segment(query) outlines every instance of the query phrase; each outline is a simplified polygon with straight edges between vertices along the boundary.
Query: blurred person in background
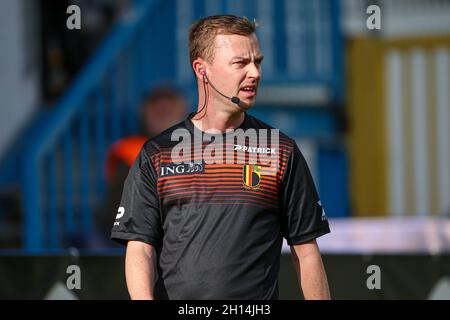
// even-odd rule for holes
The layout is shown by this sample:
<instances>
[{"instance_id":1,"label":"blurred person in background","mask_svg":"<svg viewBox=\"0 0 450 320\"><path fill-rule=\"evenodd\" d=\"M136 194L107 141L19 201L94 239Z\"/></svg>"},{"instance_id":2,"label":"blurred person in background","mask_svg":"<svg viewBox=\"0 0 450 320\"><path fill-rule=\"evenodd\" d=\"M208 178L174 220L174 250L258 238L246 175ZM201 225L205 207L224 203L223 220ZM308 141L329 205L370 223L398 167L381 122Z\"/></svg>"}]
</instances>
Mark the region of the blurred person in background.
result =
<instances>
[{"instance_id":1,"label":"blurred person in background","mask_svg":"<svg viewBox=\"0 0 450 320\"><path fill-rule=\"evenodd\" d=\"M148 95L144 97L140 110L141 127L139 134L125 137L117 141L112 145L107 154L106 167L106 173L108 185L106 205L97 216L97 224L100 229L103 240L101 245L112 246L111 241L107 241L110 230L111 223L120 201L123 185L129 170L143 145L148 139L153 137L180 121L187 115L187 104L182 94L173 87L167 85L163 85L154 88Z\"/></svg>"}]
</instances>

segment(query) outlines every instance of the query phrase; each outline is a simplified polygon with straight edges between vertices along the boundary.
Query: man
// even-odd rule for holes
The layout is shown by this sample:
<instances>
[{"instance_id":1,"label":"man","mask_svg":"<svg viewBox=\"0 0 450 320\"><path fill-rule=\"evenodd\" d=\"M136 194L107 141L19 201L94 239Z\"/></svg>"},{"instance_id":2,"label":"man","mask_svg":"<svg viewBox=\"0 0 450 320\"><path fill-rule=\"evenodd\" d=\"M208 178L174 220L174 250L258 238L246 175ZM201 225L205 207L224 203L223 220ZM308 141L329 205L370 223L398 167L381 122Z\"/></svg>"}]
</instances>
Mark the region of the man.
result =
<instances>
[{"instance_id":1,"label":"man","mask_svg":"<svg viewBox=\"0 0 450 320\"><path fill-rule=\"evenodd\" d=\"M190 28L189 47L191 64L197 80L199 95L198 111L145 144L127 177L121 203L112 232L112 238L127 245L125 264L127 285L132 299L170 298L175 299L278 299L278 277L283 236L290 246L300 285L306 299L326 299L330 297L327 281L316 239L330 230L307 166L294 140L277 131L245 112L254 105L260 79L262 57L255 31L255 25L246 19L233 16L214 16L199 20ZM258 141L256 146L247 145L246 132L256 132ZM179 147L181 136L187 133L195 138ZM269 129L271 133L270 144L264 143L262 138ZM221 145L231 133L235 134L231 144ZM184 148L194 146L194 151Z\"/></svg>"}]
</instances>

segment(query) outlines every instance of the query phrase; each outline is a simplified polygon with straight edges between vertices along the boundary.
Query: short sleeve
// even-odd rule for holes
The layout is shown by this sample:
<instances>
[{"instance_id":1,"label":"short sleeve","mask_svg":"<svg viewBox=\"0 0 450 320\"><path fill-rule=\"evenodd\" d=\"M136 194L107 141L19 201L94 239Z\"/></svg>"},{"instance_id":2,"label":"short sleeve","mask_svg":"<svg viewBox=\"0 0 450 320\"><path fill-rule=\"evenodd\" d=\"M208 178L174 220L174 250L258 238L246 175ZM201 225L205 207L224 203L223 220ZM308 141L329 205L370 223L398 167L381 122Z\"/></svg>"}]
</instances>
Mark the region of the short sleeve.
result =
<instances>
[{"instance_id":1,"label":"short sleeve","mask_svg":"<svg viewBox=\"0 0 450 320\"><path fill-rule=\"evenodd\" d=\"M157 190L157 176L153 166L146 153L143 147L130 170L124 184L121 200L111 234L111 239L122 244L126 244L130 240L140 241L159 247L163 234L160 216L160 209L159 198Z\"/></svg>"},{"instance_id":2,"label":"short sleeve","mask_svg":"<svg viewBox=\"0 0 450 320\"><path fill-rule=\"evenodd\" d=\"M289 156L283 176L281 184L281 230L284 237L289 245L294 245L309 241L321 236L330 232L329 225L324 210L322 206L307 164L296 143L294 142L293 149Z\"/></svg>"}]
</instances>

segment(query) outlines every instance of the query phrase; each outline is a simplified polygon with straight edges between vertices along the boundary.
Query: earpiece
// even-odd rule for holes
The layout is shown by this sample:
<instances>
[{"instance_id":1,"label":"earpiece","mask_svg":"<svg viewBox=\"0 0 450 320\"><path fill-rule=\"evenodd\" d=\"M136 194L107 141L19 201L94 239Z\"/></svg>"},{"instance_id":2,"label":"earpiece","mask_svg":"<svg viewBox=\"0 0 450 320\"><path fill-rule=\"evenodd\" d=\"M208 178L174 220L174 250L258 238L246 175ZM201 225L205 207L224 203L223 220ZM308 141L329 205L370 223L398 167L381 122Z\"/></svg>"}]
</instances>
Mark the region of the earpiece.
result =
<instances>
[{"instance_id":1,"label":"earpiece","mask_svg":"<svg viewBox=\"0 0 450 320\"><path fill-rule=\"evenodd\" d=\"M204 68L202 68L199 70L200 74L204 76L206 73Z\"/></svg>"}]
</instances>

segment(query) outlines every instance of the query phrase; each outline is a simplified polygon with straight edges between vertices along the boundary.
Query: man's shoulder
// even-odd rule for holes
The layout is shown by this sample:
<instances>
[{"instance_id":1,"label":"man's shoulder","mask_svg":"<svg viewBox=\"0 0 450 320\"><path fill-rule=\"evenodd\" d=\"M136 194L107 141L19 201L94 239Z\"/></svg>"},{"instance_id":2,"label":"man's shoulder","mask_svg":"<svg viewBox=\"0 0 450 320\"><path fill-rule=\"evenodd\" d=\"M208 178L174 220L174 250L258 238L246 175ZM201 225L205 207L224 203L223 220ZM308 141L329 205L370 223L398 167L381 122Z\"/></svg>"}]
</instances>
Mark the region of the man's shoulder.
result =
<instances>
[{"instance_id":1,"label":"man's shoulder","mask_svg":"<svg viewBox=\"0 0 450 320\"><path fill-rule=\"evenodd\" d=\"M188 130L185 123L185 120L183 120L178 123L168 128L157 135L149 139L144 143L143 147L148 155L154 155L160 152L166 148L171 148L175 144L179 143L179 139L173 139L174 132L178 130Z\"/></svg>"}]
</instances>

